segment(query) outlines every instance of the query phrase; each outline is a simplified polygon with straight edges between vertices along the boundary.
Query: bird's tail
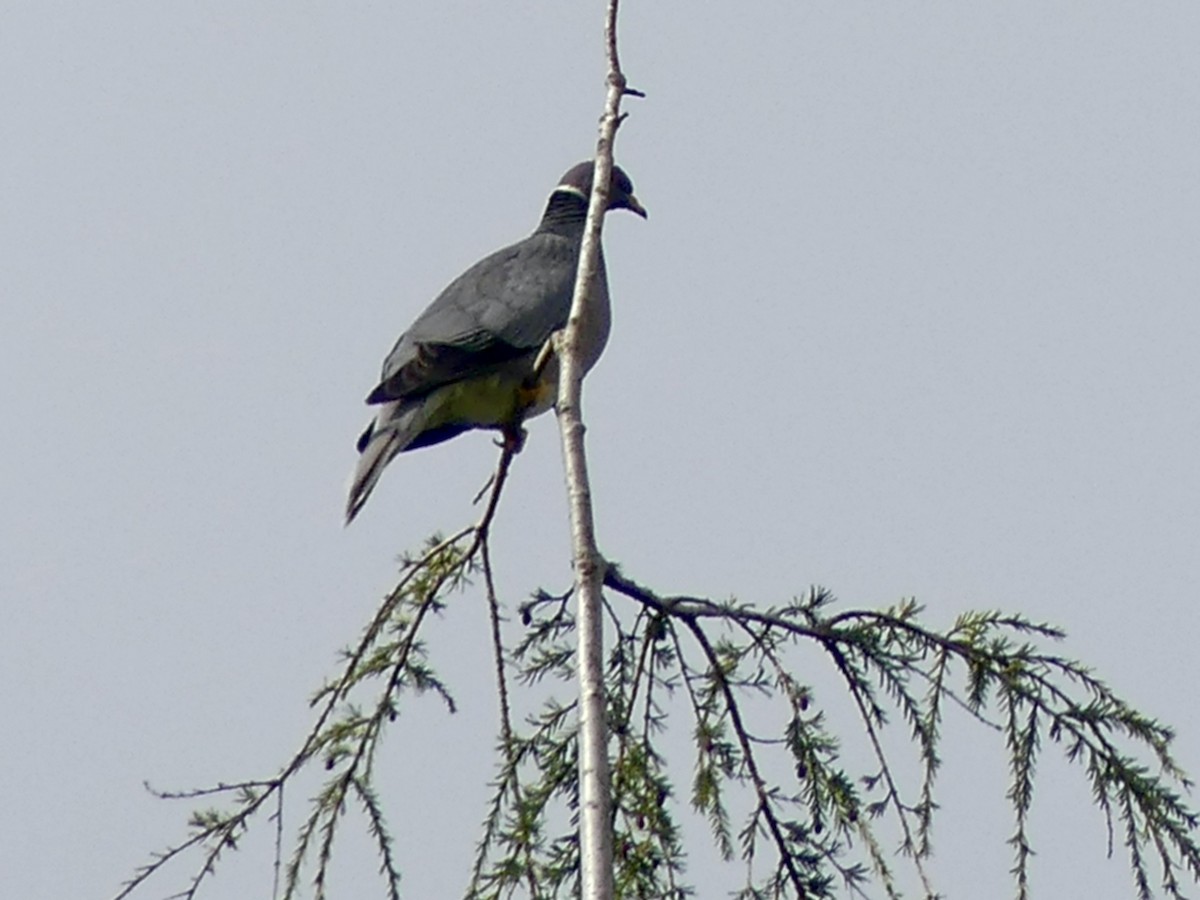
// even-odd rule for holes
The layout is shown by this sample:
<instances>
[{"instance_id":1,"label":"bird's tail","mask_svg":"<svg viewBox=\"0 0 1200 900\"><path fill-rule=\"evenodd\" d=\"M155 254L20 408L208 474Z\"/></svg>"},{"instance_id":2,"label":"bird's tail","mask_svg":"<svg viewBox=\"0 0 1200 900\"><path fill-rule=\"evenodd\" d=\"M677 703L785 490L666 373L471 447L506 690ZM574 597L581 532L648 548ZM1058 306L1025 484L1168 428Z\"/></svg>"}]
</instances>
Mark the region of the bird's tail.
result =
<instances>
[{"instance_id":1,"label":"bird's tail","mask_svg":"<svg viewBox=\"0 0 1200 900\"><path fill-rule=\"evenodd\" d=\"M369 497L384 469L394 457L408 447L421 431L424 421L419 404L404 406L398 403L390 403L380 408L378 415L359 439L358 446L360 457L351 478L345 516L347 525L354 519Z\"/></svg>"}]
</instances>

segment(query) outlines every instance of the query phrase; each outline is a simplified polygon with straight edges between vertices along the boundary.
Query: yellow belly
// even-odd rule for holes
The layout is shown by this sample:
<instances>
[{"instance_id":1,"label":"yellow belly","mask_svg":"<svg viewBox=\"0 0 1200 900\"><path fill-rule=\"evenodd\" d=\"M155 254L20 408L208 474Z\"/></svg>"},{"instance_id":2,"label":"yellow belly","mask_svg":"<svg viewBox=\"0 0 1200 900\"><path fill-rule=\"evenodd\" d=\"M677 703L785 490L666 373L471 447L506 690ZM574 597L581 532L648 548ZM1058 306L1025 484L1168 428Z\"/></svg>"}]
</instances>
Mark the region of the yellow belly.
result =
<instances>
[{"instance_id":1,"label":"yellow belly","mask_svg":"<svg viewBox=\"0 0 1200 900\"><path fill-rule=\"evenodd\" d=\"M510 372L500 372L445 386L434 391L428 398L431 408L427 428L456 424L488 428L513 424L525 419L548 411L554 404L557 388L555 374L547 371L535 385L527 386Z\"/></svg>"}]
</instances>

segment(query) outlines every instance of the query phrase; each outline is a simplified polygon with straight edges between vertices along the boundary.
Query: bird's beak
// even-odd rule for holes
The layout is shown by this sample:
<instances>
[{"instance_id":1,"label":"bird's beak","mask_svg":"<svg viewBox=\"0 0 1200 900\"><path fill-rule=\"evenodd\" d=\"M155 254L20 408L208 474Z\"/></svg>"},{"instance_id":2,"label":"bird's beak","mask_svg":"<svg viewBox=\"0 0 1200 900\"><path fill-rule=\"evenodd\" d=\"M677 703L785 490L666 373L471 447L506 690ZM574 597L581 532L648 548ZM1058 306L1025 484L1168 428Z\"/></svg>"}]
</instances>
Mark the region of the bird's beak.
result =
<instances>
[{"instance_id":1,"label":"bird's beak","mask_svg":"<svg viewBox=\"0 0 1200 900\"><path fill-rule=\"evenodd\" d=\"M648 214L646 210L637 199L634 195L630 194L626 199L626 208L638 215L644 219L648 219Z\"/></svg>"}]
</instances>

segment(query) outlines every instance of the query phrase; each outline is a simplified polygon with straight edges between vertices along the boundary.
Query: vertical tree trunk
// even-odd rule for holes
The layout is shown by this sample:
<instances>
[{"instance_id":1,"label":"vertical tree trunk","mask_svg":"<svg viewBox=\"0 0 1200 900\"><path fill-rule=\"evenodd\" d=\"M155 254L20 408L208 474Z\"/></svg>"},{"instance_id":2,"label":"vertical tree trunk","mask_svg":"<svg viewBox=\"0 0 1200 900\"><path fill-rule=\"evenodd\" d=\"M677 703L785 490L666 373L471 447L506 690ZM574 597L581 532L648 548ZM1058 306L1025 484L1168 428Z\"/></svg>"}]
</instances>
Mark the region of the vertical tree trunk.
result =
<instances>
[{"instance_id":1,"label":"vertical tree trunk","mask_svg":"<svg viewBox=\"0 0 1200 900\"><path fill-rule=\"evenodd\" d=\"M618 0L608 0L605 33L608 61L607 96L597 146L593 184L570 317L559 346L560 376L557 410L563 447L573 547L578 637L578 671L580 688L579 759L580 791L580 839L582 900L612 900L613 890L612 806L604 684L601 588L605 565L596 544L581 413L582 378L580 316L598 265L602 224L609 197L615 134L620 121L619 108L626 87L616 52L616 23Z\"/></svg>"}]
</instances>

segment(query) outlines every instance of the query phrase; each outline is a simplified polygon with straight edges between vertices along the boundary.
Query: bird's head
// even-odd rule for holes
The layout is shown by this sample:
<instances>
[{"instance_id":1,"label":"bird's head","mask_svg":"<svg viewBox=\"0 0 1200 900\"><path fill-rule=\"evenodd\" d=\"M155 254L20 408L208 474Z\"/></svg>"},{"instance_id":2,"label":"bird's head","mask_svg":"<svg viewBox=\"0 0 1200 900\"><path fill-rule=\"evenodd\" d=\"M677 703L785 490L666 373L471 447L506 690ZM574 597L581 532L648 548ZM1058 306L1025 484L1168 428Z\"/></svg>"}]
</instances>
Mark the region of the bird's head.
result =
<instances>
[{"instance_id":1,"label":"bird's head","mask_svg":"<svg viewBox=\"0 0 1200 900\"><path fill-rule=\"evenodd\" d=\"M647 212L636 198L631 180L621 168L614 165L612 169L612 178L609 194L608 209L628 209L643 218L647 218ZM584 198L585 204L590 199L594 173L594 161L589 160L576 164L562 176L555 192L564 192Z\"/></svg>"}]
</instances>

